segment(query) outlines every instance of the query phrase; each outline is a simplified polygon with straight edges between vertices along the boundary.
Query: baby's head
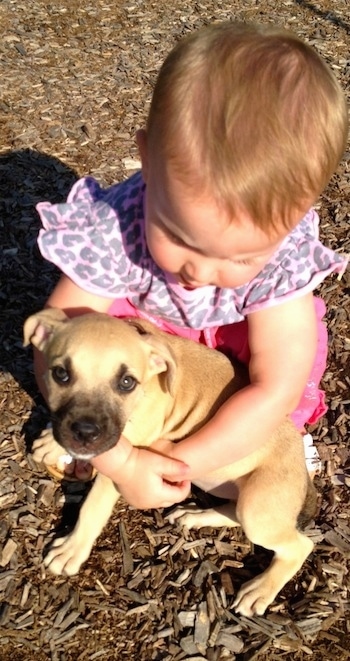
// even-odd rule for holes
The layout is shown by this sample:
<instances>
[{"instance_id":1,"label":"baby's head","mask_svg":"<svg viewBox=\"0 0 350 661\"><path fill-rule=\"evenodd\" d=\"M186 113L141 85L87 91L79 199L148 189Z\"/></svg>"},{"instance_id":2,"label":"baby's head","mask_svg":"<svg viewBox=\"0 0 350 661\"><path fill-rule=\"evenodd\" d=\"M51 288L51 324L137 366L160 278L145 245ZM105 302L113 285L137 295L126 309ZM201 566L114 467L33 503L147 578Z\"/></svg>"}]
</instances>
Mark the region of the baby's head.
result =
<instances>
[{"instance_id":1,"label":"baby's head","mask_svg":"<svg viewBox=\"0 0 350 661\"><path fill-rule=\"evenodd\" d=\"M260 26L231 22L210 25L181 40L168 56L160 70L151 105L147 128L148 156L167 163L176 177L191 188L215 198L217 204L225 209L233 221L238 210L243 209L260 229L267 233L282 225L289 230L317 198L329 181L344 151L347 135L347 111L345 99L340 87L329 67L312 48L292 34L271 26Z\"/></svg>"}]
</instances>

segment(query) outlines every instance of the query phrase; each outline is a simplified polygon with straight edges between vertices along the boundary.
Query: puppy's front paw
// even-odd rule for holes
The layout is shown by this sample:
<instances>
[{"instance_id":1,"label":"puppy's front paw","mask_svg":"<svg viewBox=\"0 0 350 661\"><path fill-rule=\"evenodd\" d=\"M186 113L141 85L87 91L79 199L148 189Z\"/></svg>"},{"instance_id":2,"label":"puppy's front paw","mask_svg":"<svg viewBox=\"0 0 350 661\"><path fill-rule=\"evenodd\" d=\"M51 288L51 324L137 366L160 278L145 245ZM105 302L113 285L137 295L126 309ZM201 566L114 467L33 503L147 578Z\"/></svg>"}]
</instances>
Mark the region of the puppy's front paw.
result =
<instances>
[{"instance_id":1,"label":"puppy's front paw","mask_svg":"<svg viewBox=\"0 0 350 661\"><path fill-rule=\"evenodd\" d=\"M53 574L71 576L78 573L82 564L87 560L90 554L92 545L86 540L81 539L79 535L75 531L64 537L58 538L53 542L49 551L44 559L44 564Z\"/></svg>"},{"instance_id":2,"label":"puppy's front paw","mask_svg":"<svg viewBox=\"0 0 350 661\"><path fill-rule=\"evenodd\" d=\"M47 465L55 465L64 453L63 449L54 439L51 428L46 428L37 439L33 442L32 453L33 458L36 463L43 463Z\"/></svg>"}]
</instances>

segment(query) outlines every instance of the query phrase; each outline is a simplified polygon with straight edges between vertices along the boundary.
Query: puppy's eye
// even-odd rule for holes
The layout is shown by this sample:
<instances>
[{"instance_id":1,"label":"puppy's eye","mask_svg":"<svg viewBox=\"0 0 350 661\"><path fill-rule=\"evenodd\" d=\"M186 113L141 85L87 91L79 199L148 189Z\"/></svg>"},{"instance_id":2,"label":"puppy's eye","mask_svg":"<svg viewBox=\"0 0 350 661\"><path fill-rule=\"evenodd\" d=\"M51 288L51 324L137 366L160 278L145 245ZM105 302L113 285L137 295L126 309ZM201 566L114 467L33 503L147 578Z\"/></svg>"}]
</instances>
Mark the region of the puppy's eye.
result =
<instances>
[{"instance_id":1,"label":"puppy's eye","mask_svg":"<svg viewBox=\"0 0 350 661\"><path fill-rule=\"evenodd\" d=\"M61 384L68 384L71 378L69 373L64 367L60 366L56 366L52 368L51 373L53 378L56 383Z\"/></svg>"},{"instance_id":2,"label":"puppy's eye","mask_svg":"<svg viewBox=\"0 0 350 661\"><path fill-rule=\"evenodd\" d=\"M136 379L130 375L125 375L118 381L117 386L117 390L121 391L122 392L129 392L133 391L136 387L137 383Z\"/></svg>"}]
</instances>

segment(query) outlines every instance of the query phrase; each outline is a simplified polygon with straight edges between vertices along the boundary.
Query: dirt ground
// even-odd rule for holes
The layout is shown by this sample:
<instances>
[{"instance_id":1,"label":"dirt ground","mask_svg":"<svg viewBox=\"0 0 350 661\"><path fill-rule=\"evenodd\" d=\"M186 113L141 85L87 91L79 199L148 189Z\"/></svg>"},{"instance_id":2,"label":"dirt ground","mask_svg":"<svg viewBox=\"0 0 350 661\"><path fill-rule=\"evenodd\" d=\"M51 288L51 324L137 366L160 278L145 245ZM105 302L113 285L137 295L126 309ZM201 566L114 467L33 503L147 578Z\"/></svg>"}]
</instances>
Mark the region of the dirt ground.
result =
<instances>
[{"instance_id":1,"label":"dirt ground","mask_svg":"<svg viewBox=\"0 0 350 661\"><path fill-rule=\"evenodd\" d=\"M1 140L0 145L0 231L1 235L0 294L0 661L16 661L78 661L134 659L140 661L231 660L344 660L349 658L349 600L350 512L349 411L350 397L349 272L339 281L330 277L319 290L327 304L330 342L329 364L323 381L330 410L312 432L323 461L323 472L317 479L320 512L309 530L317 548L296 577L283 590L265 616L251 619L237 616L231 606L238 586L268 562L265 551L251 548L240 532L206 530L186 534L167 524L161 511L134 512L122 501L79 576L69 579L46 574L41 559L50 534L71 525L86 489L81 484L57 484L28 456L29 445L47 421L47 412L34 381L30 351L22 349L22 324L27 315L41 308L58 277L56 270L40 258L35 242L39 225L34 205L41 200L62 201L77 177L90 172L104 185L124 178L139 165L133 133L143 125L155 76L166 53L180 37L208 22L231 18L279 23L308 40L328 61L345 88L349 89L350 7L347 0L253 0L209 1L173 0L170 5L163 0L62 0L54 3L43 0L1 0L0 5ZM319 204L324 242L349 253L349 155L348 151Z\"/></svg>"}]
</instances>

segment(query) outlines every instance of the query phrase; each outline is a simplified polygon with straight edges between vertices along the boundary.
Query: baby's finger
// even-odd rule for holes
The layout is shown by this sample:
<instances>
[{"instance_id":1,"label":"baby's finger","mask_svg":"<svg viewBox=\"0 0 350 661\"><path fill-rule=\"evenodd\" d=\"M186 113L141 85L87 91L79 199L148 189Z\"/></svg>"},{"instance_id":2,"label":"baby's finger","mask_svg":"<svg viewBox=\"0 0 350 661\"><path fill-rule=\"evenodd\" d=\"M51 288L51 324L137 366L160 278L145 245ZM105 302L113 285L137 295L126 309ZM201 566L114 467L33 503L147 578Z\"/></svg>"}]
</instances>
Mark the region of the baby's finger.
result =
<instances>
[{"instance_id":1,"label":"baby's finger","mask_svg":"<svg viewBox=\"0 0 350 661\"><path fill-rule=\"evenodd\" d=\"M159 469L159 473L161 473L163 479L171 483L179 483L183 481L189 474L190 468L187 464L179 460L166 457L160 457Z\"/></svg>"},{"instance_id":2,"label":"baby's finger","mask_svg":"<svg viewBox=\"0 0 350 661\"><path fill-rule=\"evenodd\" d=\"M163 480L162 495L164 499L171 501L170 505L171 504L182 501L187 498L190 493L191 489L191 482L187 480L179 482L168 482ZM162 506L168 506L167 504Z\"/></svg>"}]
</instances>

